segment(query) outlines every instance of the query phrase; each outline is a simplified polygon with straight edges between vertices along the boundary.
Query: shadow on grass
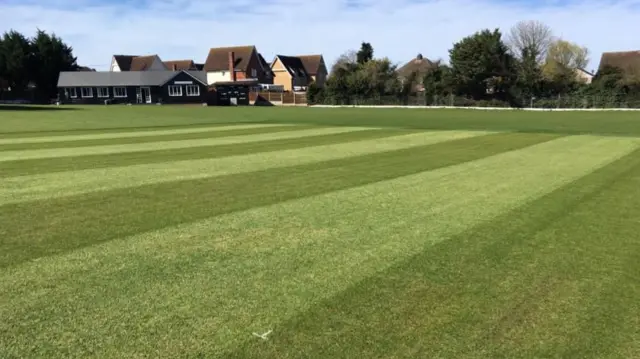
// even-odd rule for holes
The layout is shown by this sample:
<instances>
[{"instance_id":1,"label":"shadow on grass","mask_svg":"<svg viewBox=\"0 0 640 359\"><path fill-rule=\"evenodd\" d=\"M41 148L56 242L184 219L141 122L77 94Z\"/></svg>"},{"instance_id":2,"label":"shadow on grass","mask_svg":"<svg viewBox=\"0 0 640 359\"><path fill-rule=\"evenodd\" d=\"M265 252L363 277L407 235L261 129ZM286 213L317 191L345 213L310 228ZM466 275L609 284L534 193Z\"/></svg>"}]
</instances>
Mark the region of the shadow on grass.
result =
<instances>
[{"instance_id":1,"label":"shadow on grass","mask_svg":"<svg viewBox=\"0 0 640 359\"><path fill-rule=\"evenodd\" d=\"M43 105L39 106L33 105L0 105L0 111L70 111L81 110L81 108L69 107L56 106L50 105Z\"/></svg>"}]
</instances>

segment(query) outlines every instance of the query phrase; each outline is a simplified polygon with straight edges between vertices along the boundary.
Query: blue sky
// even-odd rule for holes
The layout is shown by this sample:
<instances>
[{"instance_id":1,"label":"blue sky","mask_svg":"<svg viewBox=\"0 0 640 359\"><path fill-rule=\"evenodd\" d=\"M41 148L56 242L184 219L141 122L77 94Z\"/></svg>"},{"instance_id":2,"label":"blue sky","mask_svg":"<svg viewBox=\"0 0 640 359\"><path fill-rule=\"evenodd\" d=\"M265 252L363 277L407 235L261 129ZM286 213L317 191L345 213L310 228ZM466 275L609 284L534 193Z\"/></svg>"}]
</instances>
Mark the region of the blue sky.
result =
<instances>
[{"instance_id":1,"label":"blue sky","mask_svg":"<svg viewBox=\"0 0 640 359\"><path fill-rule=\"evenodd\" d=\"M362 41L372 42L377 56L385 56L397 63L406 62L418 53L432 59L445 59L452 44L463 37L483 28L500 28L505 32L519 20L539 20L551 26L556 36L578 43L589 48L591 55L590 69L597 68L602 51L640 50L640 39L634 31L640 18L640 0L545 0L541 1L525 0L286 0L119 0L110 2L91 0L0 0L0 31L13 29L32 35L37 28L54 32L73 46L79 63L102 69L108 68L112 54L158 54L163 60L188 59L203 62L210 47L254 44L269 60L276 54L291 55L322 52L329 63L342 53L351 49L357 49Z\"/></svg>"}]
</instances>

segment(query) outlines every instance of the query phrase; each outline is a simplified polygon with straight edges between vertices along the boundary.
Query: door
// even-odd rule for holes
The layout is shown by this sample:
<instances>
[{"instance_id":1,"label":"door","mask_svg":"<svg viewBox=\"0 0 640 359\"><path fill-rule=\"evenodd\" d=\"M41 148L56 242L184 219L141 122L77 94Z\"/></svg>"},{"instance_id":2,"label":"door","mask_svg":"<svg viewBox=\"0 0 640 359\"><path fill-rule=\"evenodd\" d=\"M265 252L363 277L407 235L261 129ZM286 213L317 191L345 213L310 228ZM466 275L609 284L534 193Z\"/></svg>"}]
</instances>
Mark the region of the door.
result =
<instances>
[{"instance_id":1,"label":"door","mask_svg":"<svg viewBox=\"0 0 640 359\"><path fill-rule=\"evenodd\" d=\"M141 96L145 104L146 103L152 103L152 101L151 92L149 87L141 87Z\"/></svg>"}]
</instances>

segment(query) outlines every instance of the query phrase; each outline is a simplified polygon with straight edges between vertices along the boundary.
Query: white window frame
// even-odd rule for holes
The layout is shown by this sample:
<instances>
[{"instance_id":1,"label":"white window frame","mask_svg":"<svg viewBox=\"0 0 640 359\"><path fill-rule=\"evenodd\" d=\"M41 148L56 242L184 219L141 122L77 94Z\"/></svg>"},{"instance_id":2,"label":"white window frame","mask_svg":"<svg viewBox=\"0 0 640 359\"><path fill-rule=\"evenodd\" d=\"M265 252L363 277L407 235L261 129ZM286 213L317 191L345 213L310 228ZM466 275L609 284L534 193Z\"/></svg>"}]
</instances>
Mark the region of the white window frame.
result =
<instances>
[{"instance_id":1,"label":"white window frame","mask_svg":"<svg viewBox=\"0 0 640 359\"><path fill-rule=\"evenodd\" d=\"M113 88L114 98L126 98L127 96L127 88L125 87L115 87ZM124 95L120 95L118 94L118 90L122 90L123 94Z\"/></svg>"},{"instance_id":2,"label":"white window frame","mask_svg":"<svg viewBox=\"0 0 640 359\"><path fill-rule=\"evenodd\" d=\"M195 97L200 96L200 86L196 85L186 85L186 95L190 97Z\"/></svg>"},{"instance_id":3,"label":"white window frame","mask_svg":"<svg viewBox=\"0 0 640 359\"><path fill-rule=\"evenodd\" d=\"M69 98L77 98L77 89L74 87L66 89L68 90L68 94Z\"/></svg>"},{"instance_id":4,"label":"white window frame","mask_svg":"<svg viewBox=\"0 0 640 359\"><path fill-rule=\"evenodd\" d=\"M107 87L99 87L98 86L97 91L98 98L108 98L109 96L109 88ZM104 90L106 90L106 93L103 93Z\"/></svg>"},{"instance_id":5,"label":"white window frame","mask_svg":"<svg viewBox=\"0 0 640 359\"><path fill-rule=\"evenodd\" d=\"M179 97L183 96L182 86L180 85L169 85L168 88L168 93L170 97Z\"/></svg>"},{"instance_id":6,"label":"white window frame","mask_svg":"<svg viewBox=\"0 0 640 359\"><path fill-rule=\"evenodd\" d=\"M93 98L93 88L91 87L82 87L81 90L81 94L82 98ZM88 90L88 95L85 95L85 90Z\"/></svg>"}]
</instances>

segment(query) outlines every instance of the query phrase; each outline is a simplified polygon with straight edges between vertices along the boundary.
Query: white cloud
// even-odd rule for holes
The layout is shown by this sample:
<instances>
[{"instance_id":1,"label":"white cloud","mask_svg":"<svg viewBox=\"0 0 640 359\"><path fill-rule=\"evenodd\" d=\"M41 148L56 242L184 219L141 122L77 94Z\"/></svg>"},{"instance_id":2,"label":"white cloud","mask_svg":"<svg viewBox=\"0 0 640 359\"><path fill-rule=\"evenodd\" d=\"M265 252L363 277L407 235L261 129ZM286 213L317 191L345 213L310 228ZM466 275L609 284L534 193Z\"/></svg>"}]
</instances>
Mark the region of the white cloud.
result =
<instances>
[{"instance_id":1,"label":"white cloud","mask_svg":"<svg viewBox=\"0 0 640 359\"><path fill-rule=\"evenodd\" d=\"M534 3L490 0L330 0L319 1L299 0L232 0L156 0L143 7L138 4L113 2L96 6L91 0L18 1L0 2L0 32L12 29L31 35L38 28L56 33L73 46L80 64L107 69L112 54L159 54L164 60L188 58L203 62L210 47L233 45L255 44L268 59L277 54L324 53L328 63L348 49L357 48L362 41L372 42L377 56L386 56L399 63L409 60L419 52L430 58L446 58L453 43L479 29L499 27L505 31L518 20L536 19L551 25L557 35L586 46L591 50L591 68L597 67L601 51L640 50L640 40L632 31L640 17L640 0L611 1L594 0Z\"/></svg>"}]
</instances>

